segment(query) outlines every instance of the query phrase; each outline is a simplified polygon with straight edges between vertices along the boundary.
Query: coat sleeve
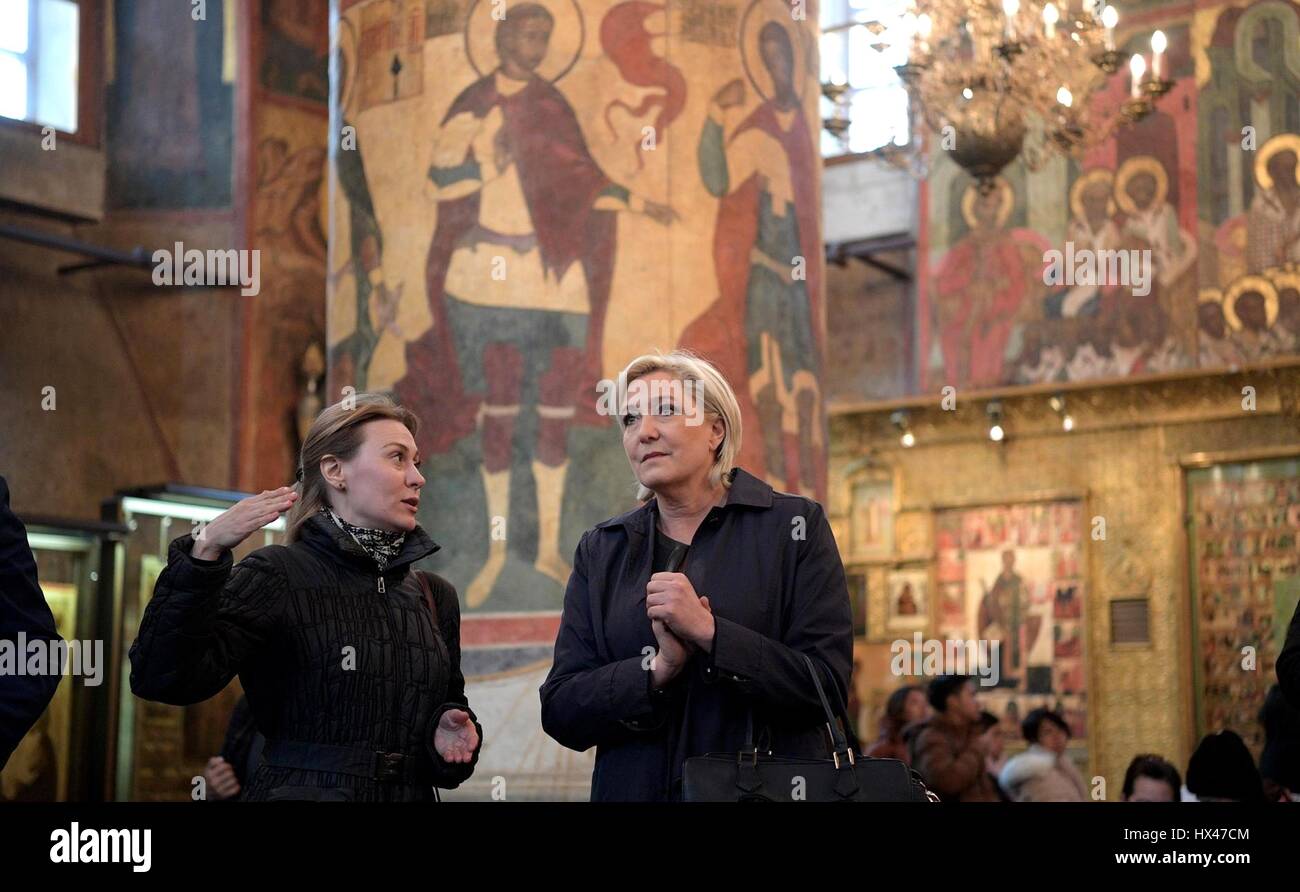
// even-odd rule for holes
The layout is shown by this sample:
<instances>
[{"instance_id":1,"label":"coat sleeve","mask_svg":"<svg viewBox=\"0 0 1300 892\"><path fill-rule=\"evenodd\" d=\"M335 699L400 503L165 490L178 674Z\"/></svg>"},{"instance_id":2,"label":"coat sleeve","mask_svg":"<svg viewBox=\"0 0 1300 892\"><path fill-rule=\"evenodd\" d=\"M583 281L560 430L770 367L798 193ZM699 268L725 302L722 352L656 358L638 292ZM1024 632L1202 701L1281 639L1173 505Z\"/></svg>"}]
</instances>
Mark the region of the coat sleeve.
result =
<instances>
[{"instance_id":1,"label":"coat sleeve","mask_svg":"<svg viewBox=\"0 0 1300 892\"><path fill-rule=\"evenodd\" d=\"M253 744L258 732L246 695L242 695L232 709L227 725L225 736L218 755L230 765L242 788L250 784L249 759Z\"/></svg>"},{"instance_id":2,"label":"coat sleeve","mask_svg":"<svg viewBox=\"0 0 1300 892\"><path fill-rule=\"evenodd\" d=\"M824 681L834 686L825 690L833 708L846 702L852 663L852 617L845 575L830 526L821 507L812 501L806 517L808 535L799 548L792 592L788 594L782 638L778 641L715 613L715 633L710 653L703 670L706 681L733 684L753 702L784 717L809 722L824 721L825 714L802 655L810 657ZM791 535L784 524L778 535Z\"/></svg>"},{"instance_id":3,"label":"coat sleeve","mask_svg":"<svg viewBox=\"0 0 1300 892\"><path fill-rule=\"evenodd\" d=\"M1284 645L1276 662L1276 671L1280 687L1293 708L1300 709L1300 604L1297 608L1290 623Z\"/></svg>"},{"instance_id":4,"label":"coat sleeve","mask_svg":"<svg viewBox=\"0 0 1300 892\"><path fill-rule=\"evenodd\" d=\"M551 670L540 689L542 725L547 734L566 747L579 751L625 739L632 733L657 727L663 718L663 707L652 693L648 657L637 656L606 663L598 653L591 614L588 582L589 532L583 536L576 550L573 568L567 587Z\"/></svg>"},{"instance_id":5,"label":"coat sleeve","mask_svg":"<svg viewBox=\"0 0 1300 892\"><path fill-rule=\"evenodd\" d=\"M245 661L264 644L278 624L285 590L284 580L266 557L254 552L235 566L228 550L216 561L197 560L190 555L194 537L187 534L171 542L167 564L155 584L154 594L144 612L137 637L130 650L132 692L143 699L177 705L193 704L216 695L237 675Z\"/></svg>"},{"instance_id":6,"label":"coat sleeve","mask_svg":"<svg viewBox=\"0 0 1300 892\"><path fill-rule=\"evenodd\" d=\"M916 743L916 760L913 766L921 775L929 787L946 800L954 800L965 790L971 786L985 769L983 757L971 747L958 754L954 754L947 736L937 729L929 728L922 732Z\"/></svg>"},{"instance_id":7,"label":"coat sleeve","mask_svg":"<svg viewBox=\"0 0 1300 892\"><path fill-rule=\"evenodd\" d=\"M10 510L8 485L4 478L0 476L0 641L17 642L17 636L22 632L28 642L39 640L56 643L62 640L56 629L53 616L38 582L37 566L29 545L26 530L20 519ZM4 765L17 745L46 708L53 696L62 676L52 673L35 675L4 673L0 678L0 768Z\"/></svg>"},{"instance_id":8,"label":"coat sleeve","mask_svg":"<svg viewBox=\"0 0 1300 892\"><path fill-rule=\"evenodd\" d=\"M460 613L458 595L454 588L444 580L430 576L437 606L437 626L450 655L450 678L445 702L434 711L428 736L429 751L434 768L435 786L447 789L454 789L473 775L483 744L483 729L474 711L470 708L465 690L465 680L461 666L460 629ZM469 763L450 763L443 760L434 747L434 735L444 713L454 709L464 710L470 717L478 734L478 743Z\"/></svg>"}]
</instances>

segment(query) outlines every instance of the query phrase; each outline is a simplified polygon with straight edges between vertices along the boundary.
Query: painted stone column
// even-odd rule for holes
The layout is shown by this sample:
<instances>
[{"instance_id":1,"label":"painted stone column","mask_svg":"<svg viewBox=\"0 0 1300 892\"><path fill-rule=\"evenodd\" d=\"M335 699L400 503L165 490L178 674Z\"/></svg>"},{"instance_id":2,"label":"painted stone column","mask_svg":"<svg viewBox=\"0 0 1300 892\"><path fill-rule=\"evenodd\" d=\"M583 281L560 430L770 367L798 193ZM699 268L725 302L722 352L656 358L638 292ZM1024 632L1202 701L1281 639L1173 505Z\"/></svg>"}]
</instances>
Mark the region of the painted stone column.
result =
<instances>
[{"instance_id":1,"label":"painted stone column","mask_svg":"<svg viewBox=\"0 0 1300 892\"><path fill-rule=\"evenodd\" d=\"M820 383L824 340L816 14L787 0L542 0L335 1L328 313L331 400L346 388L389 392L420 416L426 487L420 522L443 547L430 566L455 584L462 598L464 662L472 702L492 730L474 784L504 776L512 797L585 795L591 758L564 751L541 732L537 689L547 669L572 555L583 530L634 505L635 486L614 418L600 412L599 386L642 352L688 346L718 365L741 398L744 432L740 465L784 490L824 495L827 442Z\"/></svg>"}]
</instances>

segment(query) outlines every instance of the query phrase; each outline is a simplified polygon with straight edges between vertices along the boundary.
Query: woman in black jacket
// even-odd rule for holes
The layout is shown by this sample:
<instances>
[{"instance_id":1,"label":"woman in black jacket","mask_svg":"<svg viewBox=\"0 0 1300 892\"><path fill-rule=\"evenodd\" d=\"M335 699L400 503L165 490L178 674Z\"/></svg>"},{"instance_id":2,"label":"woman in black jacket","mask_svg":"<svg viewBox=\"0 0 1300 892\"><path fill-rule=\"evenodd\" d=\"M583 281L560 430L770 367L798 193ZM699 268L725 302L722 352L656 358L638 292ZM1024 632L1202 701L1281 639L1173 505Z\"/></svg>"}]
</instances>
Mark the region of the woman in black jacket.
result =
<instances>
[{"instance_id":1,"label":"woman in black jacket","mask_svg":"<svg viewBox=\"0 0 1300 892\"><path fill-rule=\"evenodd\" d=\"M561 744L578 751L597 746L591 799L651 801L681 799L684 760L711 752L739 753L750 717L763 750L786 756L830 758L825 715L803 655L811 658L831 700L845 703L852 660L851 612L843 568L823 508L810 499L781 492L733 465L740 448L740 414L734 393L715 367L687 352L639 357L620 375L620 394L627 394L622 438L645 504L586 531L577 547L550 673L540 689L543 729Z\"/></svg>"},{"instance_id":2,"label":"woman in black jacket","mask_svg":"<svg viewBox=\"0 0 1300 892\"><path fill-rule=\"evenodd\" d=\"M381 396L360 394L323 411L302 445L301 486L264 492L241 501L209 523L196 538L188 534L174 540L130 653L132 692L146 699L184 706L212 697L239 675L258 726L267 739L261 763L242 798L248 801L286 799L378 801L427 801L435 798L433 787L455 788L472 774L481 742L481 729L468 706L460 664L458 599L454 587L436 575L410 573L410 565L439 549L415 521L422 478L415 444L416 416ZM287 545L258 549L233 567L230 549L290 508Z\"/></svg>"}]
</instances>

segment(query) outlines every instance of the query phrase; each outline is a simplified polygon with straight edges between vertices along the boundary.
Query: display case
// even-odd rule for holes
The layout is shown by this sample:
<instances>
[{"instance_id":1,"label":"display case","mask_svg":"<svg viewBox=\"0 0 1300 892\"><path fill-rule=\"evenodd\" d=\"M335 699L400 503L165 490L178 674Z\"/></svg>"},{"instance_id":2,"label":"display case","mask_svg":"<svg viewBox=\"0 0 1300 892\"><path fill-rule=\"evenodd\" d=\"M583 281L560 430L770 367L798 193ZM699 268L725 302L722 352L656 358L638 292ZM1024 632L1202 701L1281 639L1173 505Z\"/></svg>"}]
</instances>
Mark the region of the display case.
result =
<instances>
[{"instance_id":1,"label":"display case","mask_svg":"<svg viewBox=\"0 0 1300 892\"><path fill-rule=\"evenodd\" d=\"M119 644L118 683L123 693L119 700L114 749L117 753L112 798L117 800L174 801L189 799L208 759L220 751L230 713L243 692L237 678L217 695L201 703L180 707L140 700L129 692L129 649L138 632L140 620L166 562L170 542L182 535L196 533L204 524L250 494L169 484L121 492L104 504L104 519L118 522L126 528L122 566L123 611ZM280 518L233 549L236 561L262 546L284 542L285 520Z\"/></svg>"}]
</instances>

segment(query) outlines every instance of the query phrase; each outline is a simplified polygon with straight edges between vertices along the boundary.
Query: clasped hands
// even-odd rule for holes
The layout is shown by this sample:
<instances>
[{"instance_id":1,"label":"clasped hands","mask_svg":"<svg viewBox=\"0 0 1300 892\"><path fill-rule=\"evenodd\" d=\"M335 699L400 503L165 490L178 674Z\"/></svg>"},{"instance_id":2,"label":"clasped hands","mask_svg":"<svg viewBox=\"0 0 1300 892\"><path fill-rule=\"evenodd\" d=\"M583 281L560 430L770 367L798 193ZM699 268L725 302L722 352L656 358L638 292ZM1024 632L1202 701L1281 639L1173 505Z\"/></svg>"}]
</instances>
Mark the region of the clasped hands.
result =
<instances>
[{"instance_id":1,"label":"clasped hands","mask_svg":"<svg viewBox=\"0 0 1300 892\"><path fill-rule=\"evenodd\" d=\"M715 628L713 615L707 597L700 597L687 577L681 573L660 572L652 575L646 589L647 612L657 644L657 653L651 664L652 684L660 689L680 673L694 653L711 651Z\"/></svg>"}]
</instances>

